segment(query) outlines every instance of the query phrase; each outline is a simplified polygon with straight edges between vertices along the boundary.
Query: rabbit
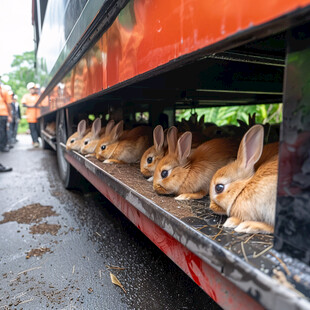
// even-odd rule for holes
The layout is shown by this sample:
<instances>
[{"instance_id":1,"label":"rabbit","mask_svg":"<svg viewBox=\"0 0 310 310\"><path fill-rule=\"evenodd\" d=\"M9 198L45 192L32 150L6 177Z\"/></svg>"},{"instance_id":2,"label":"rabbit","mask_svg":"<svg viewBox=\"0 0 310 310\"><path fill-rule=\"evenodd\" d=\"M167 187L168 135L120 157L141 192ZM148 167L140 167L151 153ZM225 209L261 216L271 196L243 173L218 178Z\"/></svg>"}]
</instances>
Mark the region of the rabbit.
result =
<instances>
[{"instance_id":1,"label":"rabbit","mask_svg":"<svg viewBox=\"0 0 310 310\"><path fill-rule=\"evenodd\" d=\"M121 121L112 128L107 128L104 136L99 142L96 148L96 158L103 161L105 163L135 163L139 161L145 150L151 146L152 134L152 128L147 126L139 126L127 131L122 130L125 122Z\"/></svg>"},{"instance_id":2,"label":"rabbit","mask_svg":"<svg viewBox=\"0 0 310 310\"><path fill-rule=\"evenodd\" d=\"M236 160L223 167L216 172L211 180L210 191L210 207L216 214L224 214L229 216L223 226L234 228L235 231L249 233L263 233L268 234L273 233L274 229L276 196L277 188L278 162L278 150L279 146L278 142L263 146L264 136L264 129L262 125L254 125L244 135L240 144Z\"/></svg>"},{"instance_id":3,"label":"rabbit","mask_svg":"<svg viewBox=\"0 0 310 310\"><path fill-rule=\"evenodd\" d=\"M78 124L77 131L69 137L66 143L66 149L69 150L80 151L80 149L82 145L82 141L83 137L91 130L86 128L86 122L85 120L81 120Z\"/></svg>"},{"instance_id":4,"label":"rabbit","mask_svg":"<svg viewBox=\"0 0 310 310\"><path fill-rule=\"evenodd\" d=\"M167 130L164 131L161 125L155 127L153 133L153 137L154 145L147 149L143 155L140 162L140 170L143 175L148 178L148 181L153 181L153 177L156 166L161 158L162 158L167 154L168 148L166 134L167 134ZM206 137L202 135L202 134L198 132L194 132L192 135L192 150L197 147L201 144L206 141ZM183 133L178 133L179 138Z\"/></svg>"},{"instance_id":5,"label":"rabbit","mask_svg":"<svg viewBox=\"0 0 310 310\"><path fill-rule=\"evenodd\" d=\"M177 135L177 130L174 126L169 129L167 134L168 146L168 154L161 159L156 167L154 175L153 186L154 190L159 194L163 194L167 195L171 194L178 195L175 199L179 200L200 199L204 197L209 191L209 187L212 176L218 169L236 158L239 142L231 139L214 139L203 143L195 150L191 154L191 148L192 136L191 132L185 132L178 140Z\"/></svg>"},{"instance_id":6,"label":"rabbit","mask_svg":"<svg viewBox=\"0 0 310 310\"><path fill-rule=\"evenodd\" d=\"M145 151L141 158L140 163L140 170L143 175L143 176L148 178L148 182L153 180L153 176L156 166L160 159L164 157L164 156L167 152L168 149L167 140L165 136L165 133L162 126L158 124L153 131L153 137L154 145L153 145Z\"/></svg>"},{"instance_id":7,"label":"rabbit","mask_svg":"<svg viewBox=\"0 0 310 310\"><path fill-rule=\"evenodd\" d=\"M50 122L49 124L48 122L45 128L46 131L50 134L54 136L56 136L56 122Z\"/></svg>"},{"instance_id":8,"label":"rabbit","mask_svg":"<svg viewBox=\"0 0 310 310\"><path fill-rule=\"evenodd\" d=\"M96 118L92 125L91 131L86 135L84 137L82 140L82 145L80 151L81 154L86 155L88 156L86 157L95 156L95 150L100 138L102 138L105 132L105 127L101 128L101 120L100 118ZM112 123L113 123L114 126L114 120Z\"/></svg>"}]
</instances>

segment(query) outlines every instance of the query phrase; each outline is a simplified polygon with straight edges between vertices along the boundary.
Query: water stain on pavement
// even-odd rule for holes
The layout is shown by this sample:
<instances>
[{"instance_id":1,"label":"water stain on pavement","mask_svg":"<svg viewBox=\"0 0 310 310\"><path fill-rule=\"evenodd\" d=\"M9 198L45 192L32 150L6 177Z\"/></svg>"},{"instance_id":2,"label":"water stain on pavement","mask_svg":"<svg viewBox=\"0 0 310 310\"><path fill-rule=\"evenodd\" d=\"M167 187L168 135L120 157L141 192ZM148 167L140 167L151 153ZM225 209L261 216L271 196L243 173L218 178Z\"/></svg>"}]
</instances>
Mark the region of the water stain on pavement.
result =
<instances>
[{"instance_id":1,"label":"water stain on pavement","mask_svg":"<svg viewBox=\"0 0 310 310\"><path fill-rule=\"evenodd\" d=\"M52 206L43 206L38 203L34 203L36 204L31 204L16 210L6 212L2 214L4 218L0 223L0 224L4 224L4 223L16 221L17 223L24 224L36 223L40 222L43 218L51 216L57 216L58 214L54 211Z\"/></svg>"}]
</instances>

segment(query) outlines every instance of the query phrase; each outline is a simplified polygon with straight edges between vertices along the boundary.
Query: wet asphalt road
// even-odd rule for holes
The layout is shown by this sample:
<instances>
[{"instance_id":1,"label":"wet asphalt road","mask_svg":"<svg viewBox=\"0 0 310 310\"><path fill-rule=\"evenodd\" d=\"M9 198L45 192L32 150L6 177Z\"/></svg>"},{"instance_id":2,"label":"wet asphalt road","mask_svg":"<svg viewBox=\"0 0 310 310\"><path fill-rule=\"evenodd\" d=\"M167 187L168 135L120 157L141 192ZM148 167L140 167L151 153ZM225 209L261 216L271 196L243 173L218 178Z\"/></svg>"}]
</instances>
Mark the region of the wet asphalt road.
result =
<instances>
[{"instance_id":1,"label":"wet asphalt road","mask_svg":"<svg viewBox=\"0 0 310 310\"><path fill-rule=\"evenodd\" d=\"M14 219L0 225L0 309L154 309L220 309L210 298L112 205L100 194L89 185L84 184L81 191L68 191L64 189L58 177L56 157L53 151L32 148L30 136L24 135L18 137L19 141L10 153L0 153L0 163L13 167L13 172L0 174L0 221L4 219L4 214L11 214L33 204L50 207L57 214L36 220L30 217L30 223L17 223ZM34 226L45 223L57 228L54 235L47 231L43 234L34 231ZM111 282L110 271L118 278L127 293ZM117 266L125 269L119 270L109 270L106 266ZM30 255L38 250L40 256Z\"/></svg>"}]
</instances>

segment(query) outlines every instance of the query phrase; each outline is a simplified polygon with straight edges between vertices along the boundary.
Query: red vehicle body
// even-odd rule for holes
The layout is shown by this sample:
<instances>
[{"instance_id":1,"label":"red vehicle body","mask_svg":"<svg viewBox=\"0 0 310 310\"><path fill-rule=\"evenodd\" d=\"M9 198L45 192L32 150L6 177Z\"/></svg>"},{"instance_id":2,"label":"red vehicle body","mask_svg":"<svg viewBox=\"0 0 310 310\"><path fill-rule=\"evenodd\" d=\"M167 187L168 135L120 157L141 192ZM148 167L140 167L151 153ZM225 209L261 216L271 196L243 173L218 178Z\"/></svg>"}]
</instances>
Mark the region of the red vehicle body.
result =
<instances>
[{"instance_id":1,"label":"red vehicle body","mask_svg":"<svg viewBox=\"0 0 310 310\"><path fill-rule=\"evenodd\" d=\"M289 198L291 208L310 211L309 203L305 202L300 206L296 206L297 194L308 198L310 188L301 181L294 187L298 189L287 194L285 187L295 181L297 173L307 174L308 151L300 147L309 143L309 123L303 120L307 118L309 108L307 83L309 75L294 57L298 54L304 65L309 63L309 22L310 0L274 0L262 3L248 0L214 1L162 1L133 0L129 1L107 1L94 5L87 3L84 8L76 12L74 26L66 31L66 21L71 19L63 19L65 33L56 35L64 38L54 42L51 37L51 32L45 31L60 23L50 14L54 5L50 0L45 8L34 3L34 20L37 31L37 53L38 75L44 77L40 83L45 86L38 103L42 106L40 119L42 135L46 147L50 146L57 150L61 177L66 187L70 188L76 177L76 170L87 179L120 210L169 257L179 266L221 306L226 309L299 309L310 308L308 246L300 246L302 236L296 228L293 232L295 240L291 240L283 227L294 225L298 226L296 216L281 216L288 208L285 199ZM81 118L90 114L109 114L119 108L124 118L141 111L150 111L149 124L154 125L157 115L166 109L172 116L170 124L174 123L174 112L176 108L184 108L265 103L275 103L284 102L284 124L281 129L280 172L275 237L271 241L275 247L268 247L270 240L265 236L255 236L249 241L247 236L233 236L228 231L224 238L218 238L222 232L210 222L209 217L175 215L174 211L168 211L150 196L132 187L130 182L95 160L90 160L75 152L67 152L63 146ZM296 288L292 289L278 281L273 270L284 270L287 282ZM48 134L45 129L46 124L54 121L57 125L55 134ZM290 130L303 138L287 141L285 133ZM300 84L291 80L295 69L300 71ZM295 120L297 102L302 104L302 116ZM194 207L206 209L206 205L192 203L183 207ZM42 16L45 11L44 27L40 26L38 16ZM310 224L310 216L303 217L303 225ZM295 275L306 274L297 284ZM135 174L136 168L129 167L127 173ZM299 160L297 164L293 165L297 152ZM251 255L255 249L260 255ZM53 49L59 51L51 57ZM292 130L291 122L297 123ZM89 12L87 20L83 14ZM260 241L263 246L256 248Z\"/></svg>"}]
</instances>

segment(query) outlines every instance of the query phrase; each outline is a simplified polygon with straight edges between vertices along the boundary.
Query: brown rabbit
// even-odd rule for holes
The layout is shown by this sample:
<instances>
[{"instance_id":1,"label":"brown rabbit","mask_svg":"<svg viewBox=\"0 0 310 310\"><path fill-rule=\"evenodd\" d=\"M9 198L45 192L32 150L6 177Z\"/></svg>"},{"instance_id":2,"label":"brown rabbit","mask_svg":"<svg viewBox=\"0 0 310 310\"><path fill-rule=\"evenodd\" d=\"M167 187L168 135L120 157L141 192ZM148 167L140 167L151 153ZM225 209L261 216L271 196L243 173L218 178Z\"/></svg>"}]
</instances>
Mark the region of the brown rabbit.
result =
<instances>
[{"instance_id":1,"label":"brown rabbit","mask_svg":"<svg viewBox=\"0 0 310 310\"><path fill-rule=\"evenodd\" d=\"M210 207L216 214L224 214L229 216L223 226L234 228L236 232L257 233L273 233L274 227L277 184L278 166L278 143L273 143L263 147L264 133L263 125L254 125L245 134L240 144L237 157L235 161L220 169L216 172L211 181L210 190L210 196L211 200Z\"/></svg>"},{"instance_id":2,"label":"brown rabbit","mask_svg":"<svg viewBox=\"0 0 310 310\"><path fill-rule=\"evenodd\" d=\"M100 138L102 138L105 132L105 127L101 128L101 120L100 118L96 118L92 125L91 131L86 135L84 137L82 140L82 146L80 150L80 153L84 155L88 154L89 155L95 156L95 150ZM114 126L114 122L113 120L113 124Z\"/></svg>"},{"instance_id":3,"label":"brown rabbit","mask_svg":"<svg viewBox=\"0 0 310 310\"><path fill-rule=\"evenodd\" d=\"M167 147L167 140L165 136L165 133L161 125L157 125L153 131L153 137L154 145L147 149L144 153L141 158L140 165L140 170L144 177L147 177L149 181L153 181L153 176L156 166L160 159L164 157L164 156L167 152L168 148Z\"/></svg>"},{"instance_id":4,"label":"brown rabbit","mask_svg":"<svg viewBox=\"0 0 310 310\"><path fill-rule=\"evenodd\" d=\"M81 120L78 125L77 130L76 132L69 137L66 143L66 149L69 150L80 151L80 149L82 145L82 141L83 137L91 130L86 128L86 122L85 120Z\"/></svg>"},{"instance_id":5,"label":"brown rabbit","mask_svg":"<svg viewBox=\"0 0 310 310\"><path fill-rule=\"evenodd\" d=\"M126 131L123 130L124 121L120 121L119 123L114 126L111 130L107 126L105 135L99 142L96 148L96 158L99 160L103 160L104 163L135 163L139 161L142 155L145 151L151 144L152 128L147 126L139 126L133 129Z\"/></svg>"},{"instance_id":6,"label":"brown rabbit","mask_svg":"<svg viewBox=\"0 0 310 310\"><path fill-rule=\"evenodd\" d=\"M213 175L218 169L236 158L239 142L231 139L213 139L202 144L190 154L191 150L192 136L191 132L185 132L177 141L177 130L174 126L169 129L167 134L168 146L168 154L160 160L155 170L153 185L154 190L159 194L171 194L178 195L175 199L180 200L199 199L208 194L210 182Z\"/></svg>"},{"instance_id":7,"label":"brown rabbit","mask_svg":"<svg viewBox=\"0 0 310 310\"><path fill-rule=\"evenodd\" d=\"M167 130L164 131L161 125L155 127L153 133L153 137L154 145L147 149L143 155L140 162L140 170L143 175L148 178L148 181L153 181L153 176L157 165L160 160L167 154L168 150L167 140L166 133L167 135ZM194 132L192 135L192 149L197 147L201 144L206 141L206 137L202 133L198 132ZM178 133L179 138L183 133Z\"/></svg>"}]
</instances>

